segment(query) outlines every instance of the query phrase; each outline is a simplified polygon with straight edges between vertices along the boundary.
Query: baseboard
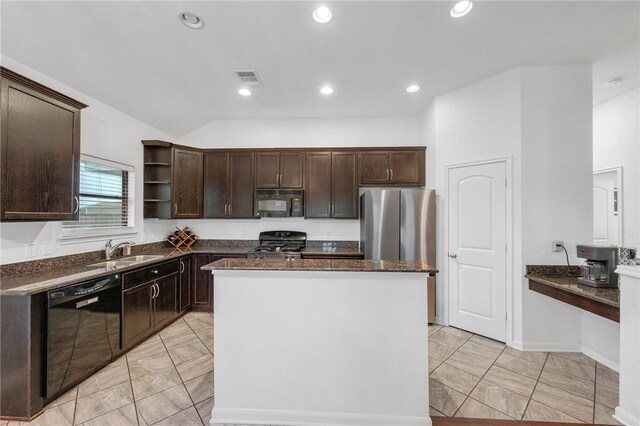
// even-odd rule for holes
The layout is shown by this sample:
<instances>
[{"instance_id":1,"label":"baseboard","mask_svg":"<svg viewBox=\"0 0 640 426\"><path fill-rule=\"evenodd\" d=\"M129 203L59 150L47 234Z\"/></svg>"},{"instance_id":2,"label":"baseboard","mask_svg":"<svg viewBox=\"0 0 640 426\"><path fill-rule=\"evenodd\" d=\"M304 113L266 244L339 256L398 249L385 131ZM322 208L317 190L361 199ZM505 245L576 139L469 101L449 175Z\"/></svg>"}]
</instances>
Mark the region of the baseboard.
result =
<instances>
[{"instance_id":1,"label":"baseboard","mask_svg":"<svg viewBox=\"0 0 640 426\"><path fill-rule=\"evenodd\" d=\"M618 372L620 371L619 363L606 357L599 353L586 346L582 345L581 348L581 352L586 355L600 363Z\"/></svg>"},{"instance_id":2,"label":"baseboard","mask_svg":"<svg viewBox=\"0 0 640 426\"><path fill-rule=\"evenodd\" d=\"M635 426L640 425L640 419L632 415L625 410L618 406L615 410L613 417L618 421L623 424L629 426Z\"/></svg>"},{"instance_id":3,"label":"baseboard","mask_svg":"<svg viewBox=\"0 0 640 426\"><path fill-rule=\"evenodd\" d=\"M581 352L582 346L578 343L569 343L547 342L525 342L517 340L512 340L512 346L516 349L523 351L533 351L556 352Z\"/></svg>"},{"instance_id":4,"label":"baseboard","mask_svg":"<svg viewBox=\"0 0 640 426\"><path fill-rule=\"evenodd\" d=\"M439 325L449 325L447 324L446 324L444 318L436 315L435 318L435 323Z\"/></svg>"},{"instance_id":5,"label":"baseboard","mask_svg":"<svg viewBox=\"0 0 640 426\"><path fill-rule=\"evenodd\" d=\"M319 412L272 410L265 410L221 408L213 407L210 425L231 424L308 425L334 425L351 426L360 425L383 426L391 425L400 426L432 426L431 417L397 416L373 415L353 413Z\"/></svg>"},{"instance_id":6,"label":"baseboard","mask_svg":"<svg viewBox=\"0 0 640 426\"><path fill-rule=\"evenodd\" d=\"M599 353L583 345L576 343L572 343L566 344L554 342L524 342L517 340L513 340L511 346L516 349L523 351L563 352L580 352L586 355L600 363L618 372L619 372L619 363L606 357Z\"/></svg>"}]
</instances>

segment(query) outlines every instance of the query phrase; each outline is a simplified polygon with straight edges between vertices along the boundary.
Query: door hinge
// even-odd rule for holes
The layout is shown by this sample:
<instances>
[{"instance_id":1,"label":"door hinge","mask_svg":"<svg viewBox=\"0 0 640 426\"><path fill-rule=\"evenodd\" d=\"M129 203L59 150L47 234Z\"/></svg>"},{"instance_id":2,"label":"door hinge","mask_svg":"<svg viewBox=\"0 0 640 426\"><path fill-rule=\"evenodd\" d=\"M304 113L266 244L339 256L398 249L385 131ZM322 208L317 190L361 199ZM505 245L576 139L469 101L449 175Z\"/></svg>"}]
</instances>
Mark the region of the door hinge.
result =
<instances>
[{"instance_id":1,"label":"door hinge","mask_svg":"<svg viewBox=\"0 0 640 426\"><path fill-rule=\"evenodd\" d=\"M505 187L509 186L508 185L508 180L509 179L505 178Z\"/></svg>"},{"instance_id":2,"label":"door hinge","mask_svg":"<svg viewBox=\"0 0 640 426\"><path fill-rule=\"evenodd\" d=\"M509 245L505 244L505 253L508 253L508 246Z\"/></svg>"},{"instance_id":3,"label":"door hinge","mask_svg":"<svg viewBox=\"0 0 640 426\"><path fill-rule=\"evenodd\" d=\"M509 319L508 318L508 315L506 311L505 313L505 320Z\"/></svg>"}]
</instances>

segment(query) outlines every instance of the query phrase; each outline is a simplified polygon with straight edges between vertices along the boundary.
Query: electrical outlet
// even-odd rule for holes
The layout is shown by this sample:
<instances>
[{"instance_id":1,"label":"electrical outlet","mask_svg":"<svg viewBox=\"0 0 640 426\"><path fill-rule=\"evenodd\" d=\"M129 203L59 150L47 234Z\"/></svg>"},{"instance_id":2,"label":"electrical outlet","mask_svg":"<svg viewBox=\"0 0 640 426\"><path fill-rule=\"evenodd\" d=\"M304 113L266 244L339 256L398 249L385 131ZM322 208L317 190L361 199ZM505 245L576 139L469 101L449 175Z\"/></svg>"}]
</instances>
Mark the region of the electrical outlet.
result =
<instances>
[{"instance_id":1,"label":"electrical outlet","mask_svg":"<svg viewBox=\"0 0 640 426\"><path fill-rule=\"evenodd\" d=\"M36 247L35 243L30 243L25 245L25 257L28 258L34 258L36 255Z\"/></svg>"},{"instance_id":2,"label":"electrical outlet","mask_svg":"<svg viewBox=\"0 0 640 426\"><path fill-rule=\"evenodd\" d=\"M52 244L48 243L44 245L42 249L42 252L44 256L51 256L53 253L53 249Z\"/></svg>"},{"instance_id":3,"label":"electrical outlet","mask_svg":"<svg viewBox=\"0 0 640 426\"><path fill-rule=\"evenodd\" d=\"M563 251L562 246L564 246L564 242L560 240L556 240L552 241L552 251L555 252L559 252Z\"/></svg>"}]
</instances>

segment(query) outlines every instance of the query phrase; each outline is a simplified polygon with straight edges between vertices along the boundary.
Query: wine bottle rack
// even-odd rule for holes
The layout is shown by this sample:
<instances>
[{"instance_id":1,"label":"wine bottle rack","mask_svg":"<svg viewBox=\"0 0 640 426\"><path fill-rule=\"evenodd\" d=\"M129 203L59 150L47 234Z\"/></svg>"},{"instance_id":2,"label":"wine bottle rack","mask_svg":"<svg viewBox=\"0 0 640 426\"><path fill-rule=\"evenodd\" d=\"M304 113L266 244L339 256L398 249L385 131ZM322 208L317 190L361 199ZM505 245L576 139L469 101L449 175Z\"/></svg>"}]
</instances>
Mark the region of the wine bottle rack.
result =
<instances>
[{"instance_id":1,"label":"wine bottle rack","mask_svg":"<svg viewBox=\"0 0 640 426\"><path fill-rule=\"evenodd\" d=\"M190 231L188 227L181 229L176 227L175 231L167 237L167 241L175 247L172 253L178 252L183 253L188 251L192 251L194 250L190 247L197 241L198 237Z\"/></svg>"}]
</instances>

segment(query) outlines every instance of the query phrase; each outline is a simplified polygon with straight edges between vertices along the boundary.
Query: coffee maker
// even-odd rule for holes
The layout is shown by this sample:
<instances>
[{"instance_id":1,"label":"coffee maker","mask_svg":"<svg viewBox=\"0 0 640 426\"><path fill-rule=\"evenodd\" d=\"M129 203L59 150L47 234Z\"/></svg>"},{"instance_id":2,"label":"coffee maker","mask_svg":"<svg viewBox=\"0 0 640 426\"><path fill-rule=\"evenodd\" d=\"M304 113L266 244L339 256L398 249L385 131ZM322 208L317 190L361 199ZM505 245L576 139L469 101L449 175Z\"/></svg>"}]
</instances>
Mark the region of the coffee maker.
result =
<instances>
[{"instance_id":1,"label":"coffee maker","mask_svg":"<svg viewBox=\"0 0 640 426\"><path fill-rule=\"evenodd\" d=\"M618 248L614 247L579 245L577 247L577 257L587 259L581 266L582 276L577 279L578 283L591 287L600 288L618 288L618 275L614 272L618 262Z\"/></svg>"}]
</instances>

